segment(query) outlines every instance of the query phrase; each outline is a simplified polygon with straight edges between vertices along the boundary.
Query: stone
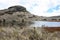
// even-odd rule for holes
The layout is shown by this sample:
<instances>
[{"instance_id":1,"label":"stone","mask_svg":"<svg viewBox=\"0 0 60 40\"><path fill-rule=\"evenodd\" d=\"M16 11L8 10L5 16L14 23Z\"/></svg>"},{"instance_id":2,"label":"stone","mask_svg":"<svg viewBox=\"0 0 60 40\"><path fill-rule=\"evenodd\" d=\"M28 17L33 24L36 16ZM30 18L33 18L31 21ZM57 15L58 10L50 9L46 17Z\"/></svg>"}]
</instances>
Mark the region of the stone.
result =
<instances>
[{"instance_id":1,"label":"stone","mask_svg":"<svg viewBox=\"0 0 60 40\"><path fill-rule=\"evenodd\" d=\"M10 12L11 11L13 12L22 11L26 11L26 8L22 6L18 6L20 5L16 6L12 6L8 8Z\"/></svg>"}]
</instances>

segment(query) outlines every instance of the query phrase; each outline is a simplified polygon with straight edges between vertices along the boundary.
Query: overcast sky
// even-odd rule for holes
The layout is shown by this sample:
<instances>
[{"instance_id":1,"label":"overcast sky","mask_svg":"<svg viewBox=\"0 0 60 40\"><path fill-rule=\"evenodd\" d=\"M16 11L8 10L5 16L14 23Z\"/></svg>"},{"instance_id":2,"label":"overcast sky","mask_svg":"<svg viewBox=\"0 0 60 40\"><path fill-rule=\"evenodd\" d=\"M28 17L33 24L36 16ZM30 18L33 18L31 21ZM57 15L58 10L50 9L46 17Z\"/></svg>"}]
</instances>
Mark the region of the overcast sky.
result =
<instances>
[{"instance_id":1,"label":"overcast sky","mask_svg":"<svg viewBox=\"0 0 60 40\"><path fill-rule=\"evenodd\" d=\"M11 6L17 5L21 5L27 8L27 10L31 12L33 14L41 16L55 16L60 15L60 0L0 0L0 10L3 9L7 8Z\"/></svg>"}]
</instances>

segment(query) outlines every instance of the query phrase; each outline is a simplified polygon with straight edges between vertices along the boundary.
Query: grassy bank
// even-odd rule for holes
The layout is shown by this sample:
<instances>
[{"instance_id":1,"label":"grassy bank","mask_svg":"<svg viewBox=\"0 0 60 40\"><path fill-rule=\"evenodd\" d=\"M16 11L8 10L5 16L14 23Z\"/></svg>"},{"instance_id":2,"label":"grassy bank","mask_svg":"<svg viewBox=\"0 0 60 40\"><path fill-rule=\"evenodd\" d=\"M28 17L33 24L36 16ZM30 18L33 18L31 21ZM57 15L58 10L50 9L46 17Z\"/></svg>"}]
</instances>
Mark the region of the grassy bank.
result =
<instances>
[{"instance_id":1,"label":"grassy bank","mask_svg":"<svg viewBox=\"0 0 60 40\"><path fill-rule=\"evenodd\" d=\"M43 31L45 30L39 27L35 28L37 27L24 27L24 28L13 26L15 27L0 27L0 40L60 40L60 32L56 32L58 31L52 33L45 31Z\"/></svg>"}]
</instances>

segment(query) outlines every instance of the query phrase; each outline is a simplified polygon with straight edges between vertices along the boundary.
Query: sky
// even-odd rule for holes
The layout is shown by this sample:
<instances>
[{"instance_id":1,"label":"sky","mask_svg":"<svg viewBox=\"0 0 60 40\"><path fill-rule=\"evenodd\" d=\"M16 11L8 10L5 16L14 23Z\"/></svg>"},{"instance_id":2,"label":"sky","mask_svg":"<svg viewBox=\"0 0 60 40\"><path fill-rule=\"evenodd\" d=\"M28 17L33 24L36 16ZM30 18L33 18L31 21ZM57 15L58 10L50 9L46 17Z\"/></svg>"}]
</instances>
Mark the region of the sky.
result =
<instances>
[{"instance_id":1,"label":"sky","mask_svg":"<svg viewBox=\"0 0 60 40\"><path fill-rule=\"evenodd\" d=\"M0 10L3 9L5 9L11 6L20 5L26 7L26 8L30 13L40 16L47 16L47 17L60 15L60 0L0 0Z\"/></svg>"}]
</instances>

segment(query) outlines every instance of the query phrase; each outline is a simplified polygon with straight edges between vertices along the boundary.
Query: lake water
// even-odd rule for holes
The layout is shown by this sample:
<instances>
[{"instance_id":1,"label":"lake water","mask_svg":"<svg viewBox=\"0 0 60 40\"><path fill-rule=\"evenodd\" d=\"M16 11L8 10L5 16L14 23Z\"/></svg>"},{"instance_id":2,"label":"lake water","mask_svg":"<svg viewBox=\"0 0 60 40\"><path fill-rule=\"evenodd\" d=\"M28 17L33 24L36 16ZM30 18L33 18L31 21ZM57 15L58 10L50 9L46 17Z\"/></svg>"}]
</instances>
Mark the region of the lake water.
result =
<instances>
[{"instance_id":1,"label":"lake water","mask_svg":"<svg viewBox=\"0 0 60 40\"><path fill-rule=\"evenodd\" d=\"M43 25L44 26L53 27L57 27L58 26L59 27L60 26L60 22L54 22L42 21L35 21L33 22L35 23L30 26L37 27L41 27Z\"/></svg>"}]
</instances>

